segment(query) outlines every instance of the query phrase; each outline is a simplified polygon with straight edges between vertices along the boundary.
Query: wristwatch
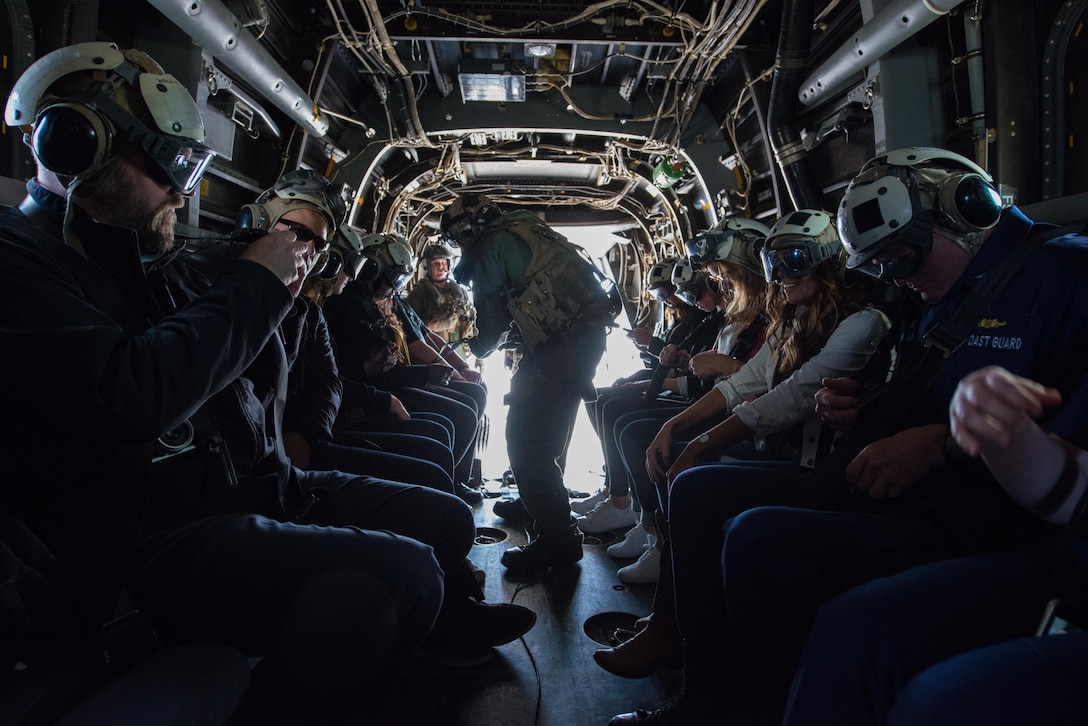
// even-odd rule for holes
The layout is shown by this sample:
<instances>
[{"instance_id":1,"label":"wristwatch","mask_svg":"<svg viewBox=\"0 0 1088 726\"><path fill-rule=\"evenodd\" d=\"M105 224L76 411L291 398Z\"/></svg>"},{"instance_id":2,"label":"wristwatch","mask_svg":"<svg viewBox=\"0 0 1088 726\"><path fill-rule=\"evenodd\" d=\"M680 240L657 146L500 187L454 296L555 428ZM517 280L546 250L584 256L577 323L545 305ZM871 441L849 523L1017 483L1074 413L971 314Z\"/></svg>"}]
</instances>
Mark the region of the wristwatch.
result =
<instances>
[{"instance_id":1,"label":"wristwatch","mask_svg":"<svg viewBox=\"0 0 1088 726\"><path fill-rule=\"evenodd\" d=\"M942 436L940 447L940 451L947 463L953 463L959 461L963 461L972 458L959 445L956 441L950 429Z\"/></svg>"},{"instance_id":2,"label":"wristwatch","mask_svg":"<svg viewBox=\"0 0 1088 726\"><path fill-rule=\"evenodd\" d=\"M710 438L708 433L704 433L695 440L703 446L708 447Z\"/></svg>"}]
</instances>

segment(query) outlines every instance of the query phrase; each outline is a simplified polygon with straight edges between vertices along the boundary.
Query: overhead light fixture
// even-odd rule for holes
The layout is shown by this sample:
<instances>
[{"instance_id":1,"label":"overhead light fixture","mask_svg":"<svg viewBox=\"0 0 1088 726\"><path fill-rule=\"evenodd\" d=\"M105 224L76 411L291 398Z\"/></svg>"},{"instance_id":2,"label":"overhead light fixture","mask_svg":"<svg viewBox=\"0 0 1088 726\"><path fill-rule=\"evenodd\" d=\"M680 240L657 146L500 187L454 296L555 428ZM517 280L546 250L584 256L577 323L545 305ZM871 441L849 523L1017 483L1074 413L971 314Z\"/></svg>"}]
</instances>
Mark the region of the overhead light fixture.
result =
<instances>
[{"instance_id":1,"label":"overhead light fixture","mask_svg":"<svg viewBox=\"0 0 1088 726\"><path fill-rule=\"evenodd\" d=\"M499 61L466 61L462 61L458 76L463 101L524 102L526 97L526 85L524 72L512 69L506 63Z\"/></svg>"},{"instance_id":2,"label":"overhead light fixture","mask_svg":"<svg viewBox=\"0 0 1088 726\"><path fill-rule=\"evenodd\" d=\"M547 58L554 57L557 47L555 43L547 42L526 42L524 48L524 52L526 56L538 58Z\"/></svg>"}]
</instances>

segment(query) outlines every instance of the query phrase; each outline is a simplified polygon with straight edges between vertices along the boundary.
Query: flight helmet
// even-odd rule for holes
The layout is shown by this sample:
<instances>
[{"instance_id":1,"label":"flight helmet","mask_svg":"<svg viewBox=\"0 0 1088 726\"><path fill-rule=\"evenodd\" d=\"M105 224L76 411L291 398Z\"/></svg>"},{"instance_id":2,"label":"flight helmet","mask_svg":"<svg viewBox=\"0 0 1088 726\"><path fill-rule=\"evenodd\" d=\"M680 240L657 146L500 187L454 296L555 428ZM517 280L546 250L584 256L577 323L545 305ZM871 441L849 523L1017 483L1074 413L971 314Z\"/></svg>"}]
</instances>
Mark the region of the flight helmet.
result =
<instances>
[{"instance_id":1,"label":"flight helmet","mask_svg":"<svg viewBox=\"0 0 1088 726\"><path fill-rule=\"evenodd\" d=\"M1003 202L991 176L974 162L958 154L937 148L913 147L888 152L869 161L850 183L839 205L838 229L848 256L846 265L884 280L907 279L916 275L928 259L935 229L973 256L981 245L986 231L998 223L1003 207Z\"/></svg>"}]
</instances>

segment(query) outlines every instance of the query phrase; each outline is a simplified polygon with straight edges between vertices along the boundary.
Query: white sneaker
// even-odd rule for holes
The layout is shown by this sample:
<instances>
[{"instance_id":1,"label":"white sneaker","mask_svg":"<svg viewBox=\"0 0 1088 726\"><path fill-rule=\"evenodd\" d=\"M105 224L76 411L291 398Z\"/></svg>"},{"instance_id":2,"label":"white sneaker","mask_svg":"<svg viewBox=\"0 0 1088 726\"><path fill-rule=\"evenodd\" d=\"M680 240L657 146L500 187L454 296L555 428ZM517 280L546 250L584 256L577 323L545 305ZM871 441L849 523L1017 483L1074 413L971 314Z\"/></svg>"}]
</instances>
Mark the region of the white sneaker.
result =
<instances>
[{"instance_id":1,"label":"white sneaker","mask_svg":"<svg viewBox=\"0 0 1088 726\"><path fill-rule=\"evenodd\" d=\"M635 563L619 569L616 574L622 582L630 584L648 584L656 582L659 578L660 570L661 551L651 545L646 549Z\"/></svg>"},{"instance_id":2,"label":"white sneaker","mask_svg":"<svg viewBox=\"0 0 1088 726\"><path fill-rule=\"evenodd\" d=\"M649 544L647 531L641 524L637 524L628 530L622 541L614 543L606 548L606 552L611 556L617 558L629 558L639 556L642 552Z\"/></svg>"},{"instance_id":3,"label":"white sneaker","mask_svg":"<svg viewBox=\"0 0 1088 726\"><path fill-rule=\"evenodd\" d=\"M633 507L629 504L627 508L621 509L612 504L610 500L605 499L588 512L575 520L576 526L583 532L587 534L598 534L621 528L628 528L636 523L637 519Z\"/></svg>"},{"instance_id":4,"label":"white sneaker","mask_svg":"<svg viewBox=\"0 0 1088 726\"><path fill-rule=\"evenodd\" d=\"M607 492L602 488L588 498L572 500L570 504L571 511L578 515L585 515L593 509L599 504L607 499Z\"/></svg>"}]
</instances>

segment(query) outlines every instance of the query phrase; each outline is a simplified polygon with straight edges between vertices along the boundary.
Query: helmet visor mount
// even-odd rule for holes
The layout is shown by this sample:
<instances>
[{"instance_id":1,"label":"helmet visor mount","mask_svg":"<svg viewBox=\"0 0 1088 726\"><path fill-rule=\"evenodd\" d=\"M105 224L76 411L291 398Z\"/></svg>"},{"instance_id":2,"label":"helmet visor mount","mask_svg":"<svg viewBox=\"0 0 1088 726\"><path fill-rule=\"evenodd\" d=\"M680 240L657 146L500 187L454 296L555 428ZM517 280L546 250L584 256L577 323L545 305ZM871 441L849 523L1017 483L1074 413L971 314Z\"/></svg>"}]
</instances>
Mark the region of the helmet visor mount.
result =
<instances>
[{"instance_id":1,"label":"helmet visor mount","mask_svg":"<svg viewBox=\"0 0 1088 726\"><path fill-rule=\"evenodd\" d=\"M176 189L186 196L193 196L215 152L195 139L156 132L149 128L114 101L103 94L98 94L85 101L100 111L118 130L121 136L138 145L150 162L150 171L161 182Z\"/></svg>"},{"instance_id":2,"label":"helmet visor mount","mask_svg":"<svg viewBox=\"0 0 1088 726\"><path fill-rule=\"evenodd\" d=\"M728 256L733 244L733 236L717 232L710 232L697 235L685 242L685 248L692 265L705 266L709 261L717 259L724 259Z\"/></svg>"},{"instance_id":3,"label":"helmet visor mount","mask_svg":"<svg viewBox=\"0 0 1088 726\"><path fill-rule=\"evenodd\" d=\"M928 257L928 251L919 246L904 241L893 245L882 252L856 267L857 270L886 282L910 279L918 274Z\"/></svg>"},{"instance_id":4,"label":"helmet visor mount","mask_svg":"<svg viewBox=\"0 0 1088 726\"><path fill-rule=\"evenodd\" d=\"M937 197L940 187L939 182L949 174L948 170L889 166L884 163L875 163L856 177L847 193L853 203L840 214L840 231L856 243L847 260L847 266L886 282L909 279L917 275L926 264L933 244L933 236L938 217L944 217ZM951 238L957 236L955 221L948 219L944 233Z\"/></svg>"}]
</instances>

